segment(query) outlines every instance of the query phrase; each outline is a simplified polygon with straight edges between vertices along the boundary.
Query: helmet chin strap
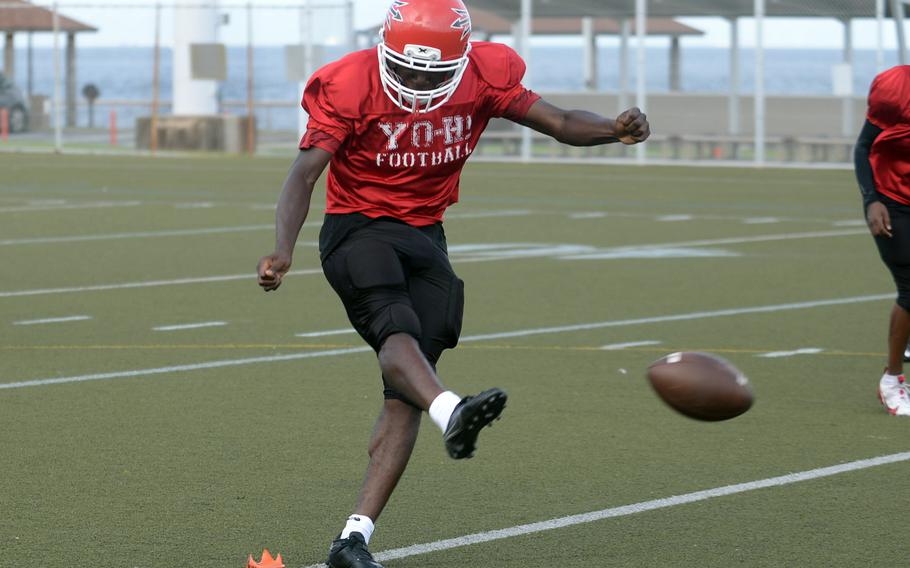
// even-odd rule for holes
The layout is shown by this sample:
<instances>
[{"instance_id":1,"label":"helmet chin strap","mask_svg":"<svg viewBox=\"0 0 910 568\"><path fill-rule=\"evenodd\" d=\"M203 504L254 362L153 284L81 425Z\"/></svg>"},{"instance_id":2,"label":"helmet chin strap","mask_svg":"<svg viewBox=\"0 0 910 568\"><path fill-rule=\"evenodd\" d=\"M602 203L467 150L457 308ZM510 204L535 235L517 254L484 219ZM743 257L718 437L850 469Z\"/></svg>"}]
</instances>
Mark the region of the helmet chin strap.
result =
<instances>
[{"instance_id":1,"label":"helmet chin strap","mask_svg":"<svg viewBox=\"0 0 910 568\"><path fill-rule=\"evenodd\" d=\"M377 48L377 54L380 66L380 75L384 90L388 97L400 108L409 112L420 114L430 112L437 109L448 101L457 89L468 62L467 54L470 50L470 43L462 59L446 62L445 66L455 72L454 76L443 84L445 86L425 91L410 89L403 85L387 66L390 61L412 68L432 71L428 63L425 67L423 62L418 62L413 56L404 56L391 50L381 43Z\"/></svg>"}]
</instances>

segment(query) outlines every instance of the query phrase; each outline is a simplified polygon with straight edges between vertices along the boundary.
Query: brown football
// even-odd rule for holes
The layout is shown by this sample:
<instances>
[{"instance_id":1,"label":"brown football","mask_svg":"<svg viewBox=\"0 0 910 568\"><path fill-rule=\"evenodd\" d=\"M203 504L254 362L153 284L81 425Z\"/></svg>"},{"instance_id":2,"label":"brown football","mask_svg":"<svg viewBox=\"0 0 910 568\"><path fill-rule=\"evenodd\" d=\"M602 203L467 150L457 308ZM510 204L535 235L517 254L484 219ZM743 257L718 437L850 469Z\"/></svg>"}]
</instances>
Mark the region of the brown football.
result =
<instances>
[{"instance_id":1,"label":"brown football","mask_svg":"<svg viewBox=\"0 0 910 568\"><path fill-rule=\"evenodd\" d=\"M648 367L647 376L652 387L662 400L677 411L691 418L707 421L719 421L733 418L746 412L754 403L754 396L749 382L745 375L724 359L708 353L690 352L679 352L667 355L657 360Z\"/></svg>"}]
</instances>

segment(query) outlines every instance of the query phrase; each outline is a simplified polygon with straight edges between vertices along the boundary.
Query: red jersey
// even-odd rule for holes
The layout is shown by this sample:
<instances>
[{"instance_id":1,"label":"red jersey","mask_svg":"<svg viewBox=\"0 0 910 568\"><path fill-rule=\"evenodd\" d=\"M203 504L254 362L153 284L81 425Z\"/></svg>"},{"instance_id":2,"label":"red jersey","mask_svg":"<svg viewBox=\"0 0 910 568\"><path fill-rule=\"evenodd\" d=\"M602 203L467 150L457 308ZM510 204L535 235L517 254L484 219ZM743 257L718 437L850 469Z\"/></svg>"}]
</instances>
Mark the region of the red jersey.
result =
<instances>
[{"instance_id":1,"label":"red jersey","mask_svg":"<svg viewBox=\"0 0 910 568\"><path fill-rule=\"evenodd\" d=\"M396 106L384 92L380 77L379 63L376 48L355 52L318 70L306 86L302 103L310 118L300 148L318 147L333 154L327 179L327 213L361 213L372 218L389 216L415 226L425 226L441 221L447 207L457 202L461 171L489 120L497 116L520 121L540 97L520 84L526 68L521 58L507 45L476 41L469 53L469 62L458 88L449 100L438 109L424 114L411 113Z\"/></svg>"},{"instance_id":2,"label":"red jersey","mask_svg":"<svg viewBox=\"0 0 910 568\"><path fill-rule=\"evenodd\" d=\"M884 131L876 139L871 150L869 159L873 169L877 191L905 205L910 205L910 64L892 68L878 75L873 83L869 94L867 120Z\"/></svg>"}]
</instances>

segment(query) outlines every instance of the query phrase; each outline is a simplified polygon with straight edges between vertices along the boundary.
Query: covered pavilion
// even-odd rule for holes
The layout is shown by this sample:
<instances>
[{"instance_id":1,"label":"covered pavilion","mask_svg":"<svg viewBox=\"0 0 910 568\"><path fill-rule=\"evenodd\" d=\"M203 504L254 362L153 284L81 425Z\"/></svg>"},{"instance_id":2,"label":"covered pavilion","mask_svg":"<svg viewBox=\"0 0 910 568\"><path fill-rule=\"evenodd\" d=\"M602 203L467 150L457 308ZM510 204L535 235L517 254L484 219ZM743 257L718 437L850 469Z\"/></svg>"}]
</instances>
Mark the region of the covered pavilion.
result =
<instances>
[{"instance_id":1,"label":"covered pavilion","mask_svg":"<svg viewBox=\"0 0 910 568\"><path fill-rule=\"evenodd\" d=\"M589 90L598 90L596 41L599 36L618 36L628 38L635 30L635 22L623 21L611 18L558 17L536 17L532 19L532 34L548 36L581 36L585 37L585 88ZM670 38L671 60L669 82L671 90L679 90L680 82L680 37L701 36L705 32L669 18L650 18L647 23L647 35L652 36L664 36ZM516 22L502 16L496 12L476 7L478 3L468 1L472 24L472 39L486 41L495 36L507 35L517 38L520 34ZM378 25L358 32L359 37L377 37L382 25Z\"/></svg>"},{"instance_id":2,"label":"covered pavilion","mask_svg":"<svg viewBox=\"0 0 910 568\"><path fill-rule=\"evenodd\" d=\"M96 28L24 0L0 0L0 32L4 37L3 73L11 80L15 81L16 76L15 63L15 49L14 38L16 33L28 33L28 46L26 91L30 97L33 93L33 76L32 35L37 32L66 33L65 62L65 92L66 126L74 126L76 122L76 33L95 32Z\"/></svg>"},{"instance_id":3,"label":"covered pavilion","mask_svg":"<svg viewBox=\"0 0 910 568\"><path fill-rule=\"evenodd\" d=\"M598 36L618 36L627 38L637 30L635 22L604 17L590 18L551 16L533 17L531 24L531 33L536 35L581 36L585 38L585 87L590 90L599 89L597 71L597 51L596 44ZM669 81L670 89L675 91L680 89L680 37L705 35L703 31L668 18L649 18L646 24L646 34L650 36L665 36L670 38L670 60ZM471 15L474 38L487 39L496 35L510 35L517 38L520 34L516 23L493 11L473 7L476 2L471 4ZM629 46L625 42L624 51Z\"/></svg>"},{"instance_id":4,"label":"covered pavilion","mask_svg":"<svg viewBox=\"0 0 910 568\"><path fill-rule=\"evenodd\" d=\"M892 17L896 22L900 63L906 63L906 41L903 22L907 14L908 0L839 0L835 2L819 0L563 0L556 2L549 0L471 0L470 7L489 11L506 20L514 23L516 42L519 46L525 45L533 30L532 25L533 18L581 18L586 21L585 30L591 30L590 20L598 18L614 18L622 22L637 21L639 81L636 90L638 106L645 106L646 96L644 81L644 41L648 18L703 17L721 17L730 21L730 77L729 102L728 106L730 134L739 134L739 98L741 79L739 64L739 43L737 20L744 17L755 18L758 41L756 48L755 139L755 161L764 163L764 50L762 39L763 22L766 17L789 17L834 18L844 24L844 63L852 64L853 56L851 20L858 18L877 18L881 24L886 17ZM850 105L845 97L843 124L847 125L852 122L849 112ZM530 158L530 138L525 137L523 151L525 159ZM639 160L644 160L644 147L638 147ZM529 56L527 49L519 48L525 56ZM880 46L878 61L883 61Z\"/></svg>"}]
</instances>

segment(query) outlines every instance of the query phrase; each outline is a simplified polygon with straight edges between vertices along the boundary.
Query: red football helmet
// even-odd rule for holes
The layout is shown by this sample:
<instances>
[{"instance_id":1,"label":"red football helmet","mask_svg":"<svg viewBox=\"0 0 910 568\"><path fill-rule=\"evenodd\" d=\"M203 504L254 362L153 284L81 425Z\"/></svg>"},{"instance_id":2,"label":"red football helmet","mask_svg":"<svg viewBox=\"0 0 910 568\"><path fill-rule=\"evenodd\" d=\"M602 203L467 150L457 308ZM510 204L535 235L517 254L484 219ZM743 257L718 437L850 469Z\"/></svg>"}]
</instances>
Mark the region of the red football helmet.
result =
<instances>
[{"instance_id":1,"label":"red football helmet","mask_svg":"<svg viewBox=\"0 0 910 568\"><path fill-rule=\"evenodd\" d=\"M447 101L457 89L467 65L470 48L471 21L468 11L461 0L394 0L389 9L378 49L381 78L385 92L396 105L405 110L422 113L437 109ZM438 74L439 79L434 88L423 90L406 87L400 75L402 68L429 74Z\"/></svg>"}]
</instances>

